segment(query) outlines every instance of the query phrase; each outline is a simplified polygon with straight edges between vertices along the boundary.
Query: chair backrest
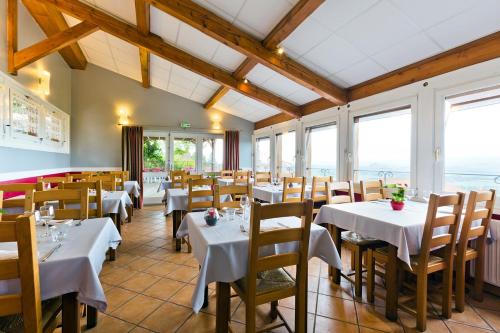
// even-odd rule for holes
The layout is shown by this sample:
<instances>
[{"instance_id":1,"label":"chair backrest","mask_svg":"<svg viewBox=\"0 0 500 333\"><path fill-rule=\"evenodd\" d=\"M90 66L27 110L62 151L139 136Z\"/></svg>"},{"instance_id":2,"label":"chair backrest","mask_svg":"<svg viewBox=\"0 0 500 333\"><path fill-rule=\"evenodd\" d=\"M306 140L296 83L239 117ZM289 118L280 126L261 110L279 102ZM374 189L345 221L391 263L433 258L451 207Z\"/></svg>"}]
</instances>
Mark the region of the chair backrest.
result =
<instances>
[{"instance_id":1,"label":"chair backrest","mask_svg":"<svg viewBox=\"0 0 500 333\"><path fill-rule=\"evenodd\" d=\"M428 206L427 214L422 239L418 262L419 268L426 268L431 250L444 246L444 258L447 263L452 264L456 243L457 234L460 223L464 201L464 193L459 192L455 194L443 195L431 194ZM442 229L435 235L434 233L436 228L447 228L446 232ZM451 207L451 210L446 209L441 207Z\"/></svg>"},{"instance_id":2,"label":"chair backrest","mask_svg":"<svg viewBox=\"0 0 500 333\"><path fill-rule=\"evenodd\" d=\"M488 191L472 191L470 192L465 214L460 232L460 236L457 248L457 255L464 255L468 247L474 247L479 251L484 251L484 247L487 233L494 209L496 196L496 191L492 189ZM481 220L481 224L477 226L473 226L473 222L477 220ZM475 244L470 240L476 239Z\"/></svg>"},{"instance_id":3,"label":"chair backrest","mask_svg":"<svg viewBox=\"0 0 500 333\"><path fill-rule=\"evenodd\" d=\"M313 211L313 201L309 199L305 202L289 203L283 203L264 205L257 203L252 203L249 233L249 239L247 285L247 297L255 297L255 305L266 303L272 300L280 299L296 295L301 298L307 298L308 251ZM261 272L288 267L289 266L296 266L296 281L295 285L272 291L257 294L257 281ZM300 227L292 228L284 228L261 232L261 223L268 219L282 217L301 217ZM288 242L296 242L297 247L294 251L278 254L262 255L260 248ZM307 312L306 308L297 310Z\"/></svg>"},{"instance_id":4,"label":"chair backrest","mask_svg":"<svg viewBox=\"0 0 500 333\"><path fill-rule=\"evenodd\" d=\"M226 207L231 208L240 208L240 204L239 199L242 195L247 195L251 201L253 196L252 189L252 184L244 185L233 185L221 186L217 184L213 187L215 187L215 207L219 209L226 208ZM230 195L233 199L233 201L225 201L226 195Z\"/></svg>"},{"instance_id":5,"label":"chair backrest","mask_svg":"<svg viewBox=\"0 0 500 333\"><path fill-rule=\"evenodd\" d=\"M233 181L234 179L233 185L248 185L250 181L250 171L235 171L233 175Z\"/></svg>"},{"instance_id":6,"label":"chair backrest","mask_svg":"<svg viewBox=\"0 0 500 333\"><path fill-rule=\"evenodd\" d=\"M255 172L254 183L254 185L258 186L271 184L272 180L272 176L271 172Z\"/></svg>"},{"instance_id":7,"label":"chair backrest","mask_svg":"<svg viewBox=\"0 0 500 333\"><path fill-rule=\"evenodd\" d=\"M233 175L234 171L232 170L223 170L220 172L221 178L226 179L232 179L233 177Z\"/></svg>"},{"instance_id":8,"label":"chair backrest","mask_svg":"<svg viewBox=\"0 0 500 333\"><path fill-rule=\"evenodd\" d=\"M90 180L91 176L91 174L89 173L85 173L81 172L83 173L73 174L66 173L66 176L71 176L73 182L84 181Z\"/></svg>"},{"instance_id":9,"label":"chair backrest","mask_svg":"<svg viewBox=\"0 0 500 333\"><path fill-rule=\"evenodd\" d=\"M115 174L103 174L101 175L92 176L92 177L89 181L95 182L100 180L102 184L102 189L109 191L116 191L116 187L117 183L116 181L117 177Z\"/></svg>"},{"instance_id":10,"label":"chair backrest","mask_svg":"<svg viewBox=\"0 0 500 333\"><path fill-rule=\"evenodd\" d=\"M330 190L332 194L329 203L332 204L350 203L355 202L354 193L354 187L352 181L339 181L330 183Z\"/></svg>"},{"instance_id":11,"label":"chair backrest","mask_svg":"<svg viewBox=\"0 0 500 333\"><path fill-rule=\"evenodd\" d=\"M190 179L196 180L203 179L203 175L201 174L186 174L184 177L185 186L187 187L188 184Z\"/></svg>"},{"instance_id":12,"label":"chair backrest","mask_svg":"<svg viewBox=\"0 0 500 333\"><path fill-rule=\"evenodd\" d=\"M73 178L71 174L66 174L65 176L43 177L44 176L38 177L37 178L37 182L52 183L71 182L73 181Z\"/></svg>"},{"instance_id":13,"label":"chair backrest","mask_svg":"<svg viewBox=\"0 0 500 333\"><path fill-rule=\"evenodd\" d=\"M184 170L171 170L170 174L171 182L171 188L181 188L181 189L185 188L185 178L186 174Z\"/></svg>"},{"instance_id":14,"label":"chair backrest","mask_svg":"<svg viewBox=\"0 0 500 333\"><path fill-rule=\"evenodd\" d=\"M214 179L200 179L189 179L188 184L188 204L187 211L191 212L194 210L206 209L214 206L214 201L215 197L214 192Z\"/></svg>"},{"instance_id":15,"label":"chair backrest","mask_svg":"<svg viewBox=\"0 0 500 333\"><path fill-rule=\"evenodd\" d=\"M3 201L2 205L4 210L12 209L20 212L13 214L7 213L0 215L0 222L3 218L3 220L12 221L25 212L34 210L33 208L25 199L26 195L30 193L36 189L37 184L31 183L15 183L11 184L0 184L0 191L2 191L5 198L7 193L25 194L23 198L16 198L2 199Z\"/></svg>"},{"instance_id":16,"label":"chair backrest","mask_svg":"<svg viewBox=\"0 0 500 333\"><path fill-rule=\"evenodd\" d=\"M285 177L283 180L283 189L282 202L286 203L287 202L303 202L305 193L306 177Z\"/></svg>"},{"instance_id":17,"label":"chair backrest","mask_svg":"<svg viewBox=\"0 0 500 333\"><path fill-rule=\"evenodd\" d=\"M88 213L88 218L99 218L103 216L102 203L102 183L101 179L96 181L85 182L69 183L59 183L59 189L76 189L89 192L88 202L89 200ZM79 200L64 200L64 205L71 204L75 204L80 203ZM90 195L90 190L95 190L95 195Z\"/></svg>"},{"instance_id":18,"label":"chair backrest","mask_svg":"<svg viewBox=\"0 0 500 333\"><path fill-rule=\"evenodd\" d=\"M58 190L44 191L35 191L26 196L26 199L31 206L36 205L42 205L46 203L55 202L59 203L58 209L55 210L55 219L88 219L89 194L88 191L77 189L56 189ZM79 202L80 204L78 208L65 208L65 201Z\"/></svg>"},{"instance_id":19,"label":"chair backrest","mask_svg":"<svg viewBox=\"0 0 500 333\"><path fill-rule=\"evenodd\" d=\"M361 198L362 201L373 201L385 198L384 193L384 185L383 180L367 180L365 181L361 180L360 182Z\"/></svg>"},{"instance_id":20,"label":"chair backrest","mask_svg":"<svg viewBox=\"0 0 500 333\"><path fill-rule=\"evenodd\" d=\"M14 221L9 222L5 221L0 223L0 243L7 242L16 242L17 246L18 254L17 258L0 260L0 280L20 279L21 291L13 294L8 294L0 296L0 317L22 313L24 329L24 332L42 332L42 318L39 275L37 243L36 239L35 224L35 219L33 215L21 215Z\"/></svg>"},{"instance_id":21,"label":"chair backrest","mask_svg":"<svg viewBox=\"0 0 500 333\"><path fill-rule=\"evenodd\" d=\"M322 202L329 203L331 196L331 192L329 184L334 180L331 176L320 177L314 176L312 180L311 199L315 202Z\"/></svg>"},{"instance_id":22,"label":"chair backrest","mask_svg":"<svg viewBox=\"0 0 500 333\"><path fill-rule=\"evenodd\" d=\"M292 173L282 172L277 172L277 177L279 180L283 180L285 177L292 178L293 178L293 174Z\"/></svg>"}]
</instances>

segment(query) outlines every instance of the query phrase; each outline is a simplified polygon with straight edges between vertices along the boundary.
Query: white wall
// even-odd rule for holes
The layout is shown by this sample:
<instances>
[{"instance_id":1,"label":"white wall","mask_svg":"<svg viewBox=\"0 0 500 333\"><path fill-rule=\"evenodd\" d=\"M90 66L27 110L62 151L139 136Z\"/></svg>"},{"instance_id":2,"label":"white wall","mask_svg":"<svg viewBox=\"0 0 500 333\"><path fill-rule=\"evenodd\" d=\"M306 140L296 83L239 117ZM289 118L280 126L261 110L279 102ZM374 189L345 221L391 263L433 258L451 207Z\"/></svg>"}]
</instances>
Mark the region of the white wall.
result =
<instances>
[{"instance_id":1,"label":"white wall","mask_svg":"<svg viewBox=\"0 0 500 333\"><path fill-rule=\"evenodd\" d=\"M435 161L435 148L441 148L442 144L439 134L439 128L436 128L436 120L444 110L444 97L447 96L500 84L500 58L465 68L445 74L352 102L348 105L337 108L332 108L306 116L298 120L293 120L254 131L254 138L265 135L274 134L284 129L295 129L297 133L297 147L302 147L303 141L303 131L310 123L337 121L338 133L338 148L339 154L337 167L338 171L337 178L341 180L352 179L347 155L352 152L351 133L351 121L353 114L357 114L376 110L383 111L395 106L402 106L411 104L416 114L416 123L414 127L414 133L415 147L412 186L417 188L421 191L428 190L441 191L440 174L441 161ZM297 165L297 174L302 174L301 166L302 154L298 148Z\"/></svg>"}]
</instances>

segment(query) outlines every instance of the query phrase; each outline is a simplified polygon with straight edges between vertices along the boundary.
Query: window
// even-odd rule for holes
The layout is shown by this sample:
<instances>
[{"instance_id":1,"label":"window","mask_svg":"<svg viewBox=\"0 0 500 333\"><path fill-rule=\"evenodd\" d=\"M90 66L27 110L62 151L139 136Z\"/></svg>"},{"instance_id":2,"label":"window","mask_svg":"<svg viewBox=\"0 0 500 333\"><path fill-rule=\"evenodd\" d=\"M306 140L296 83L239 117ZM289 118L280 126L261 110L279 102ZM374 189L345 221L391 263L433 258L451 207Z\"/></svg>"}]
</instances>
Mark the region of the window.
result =
<instances>
[{"instance_id":1,"label":"window","mask_svg":"<svg viewBox=\"0 0 500 333\"><path fill-rule=\"evenodd\" d=\"M144 157L144 168L146 172L158 172L165 171L166 167L166 137L150 137L144 136L144 145L143 149Z\"/></svg>"},{"instance_id":2,"label":"window","mask_svg":"<svg viewBox=\"0 0 500 333\"><path fill-rule=\"evenodd\" d=\"M305 135L305 158L306 164L305 168L306 172L306 177L321 176L331 176L336 177L337 173L337 127L335 123L329 123L323 125L315 126L306 128Z\"/></svg>"},{"instance_id":3,"label":"window","mask_svg":"<svg viewBox=\"0 0 500 333\"><path fill-rule=\"evenodd\" d=\"M391 183L410 184L411 159L412 151L411 139L412 123L411 107L406 108L362 116L354 117L354 135L353 176L355 181L366 179L382 179L387 183Z\"/></svg>"},{"instance_id":4,"label":"window","mask_svg":"<svg viewBox=\"0 0 500 333\"><path fill-rule=\"evenodd\" d=\"M256 139L255 150L255 167L256 171L270 171L270 161L271 141L269 137L262 137Z\"/></svg>"},{"instance_id":5,"label":"window","mask_svg":"<svg viewBox=\"0 0 500 333\"><path fill-rule=\"evenodd\" d=\"M500 89L471 93L446 99L446 106L444 122L444 169L443 190L447 192L494 189L500 190L500 132L498 128L500 121Z\"/></svg>"},{"instance_id":6,"label":"window","mask_svg":"<svg viewBox=\"0 0 500 333\"><path fill-rule=\"evenodd\" d=\"M223 154L223 138L203 138L202 145L202 168L203 172L216 172L222 170Z\"/></svg>"},{"instance_id":7,"label":"window","mask_svg":"<svg viewBox=\"0 0 500 333\"><path fill-rule=\"evenodd\" d=\"M195 172L196 170L197 157L196 150L196 138L174 138L173 143L173 170L183 170L191 172Z\"/></svg>"},{"instance_id":8,"label":"window","mask_svg":"<svg viewBox=\"0 0 500 333\"><path fill-rule=\"evenodd\" d=\"M280 133L276 135L276 167L277 175L281 175L285 174L290 175L294 175L295 171L296 139L296 135L295 131L288 131L290 132Z\"/></svg>"}]
</instances>

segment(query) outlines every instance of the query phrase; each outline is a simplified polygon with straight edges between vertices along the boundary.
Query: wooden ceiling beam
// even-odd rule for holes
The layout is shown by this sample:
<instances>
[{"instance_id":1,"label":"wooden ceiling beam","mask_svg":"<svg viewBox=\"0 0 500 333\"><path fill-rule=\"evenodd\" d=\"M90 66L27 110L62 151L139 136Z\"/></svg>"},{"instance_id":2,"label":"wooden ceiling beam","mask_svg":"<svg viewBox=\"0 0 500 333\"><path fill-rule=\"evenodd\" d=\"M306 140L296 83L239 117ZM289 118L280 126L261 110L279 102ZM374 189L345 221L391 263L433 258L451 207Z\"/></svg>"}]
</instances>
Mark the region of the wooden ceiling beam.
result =
<instances>
[{"instance_id":1,"label":"wooden ceiling beam","mask_svg":"<svg viewBox=\"0 0 500 333\"><path fill-rule=\"evenodd\" d=\"M144 35L148 35L150 31L150 4L142 0L135 0L135 4L137 25L138 30ZM150 88L150 55L148 51L140 46L139 50L139 54L141 66L142 85L146 88Z\"/></svg>"},{"instance_id":2,"label":"wooden ceiling beam","mask_svg":"<svg viewBox=\"0 0 500 333\"><path fill-rule=\"evenodd\" d=\"M18 23L18 5L17 0L8 0L7 7L7 42L8 72L14 75L18 74L15 69L14 61L15 53L17 52L18 44L18 29L17 31Z\"/></svg>"},{"instance_id":3,"label":"wooden ceiling beam","mask_svg":"<svg viewBox=\"0 0 500 333\"><path fill-rule=\"evenodd\" d=\"M469 66L498 58L500 58L500 31L426 59L356 85L348 89L349 93L349 101L353 101L390 90L416 82L424 80ZM302 115L307 115L336 106L336 105L325 99L321 98L301 106ZM265 127L286 121L279 117L273 116L262 120L256 123L256 129Z\"/></svg>"},{"instance_id":4,"label":"wooden ceiling beam","mask_svg":"<svg viewBox=\"0 0 500 333\"><path fill-rule=\"evenodd\" d=\"M189 54L165 42L159 37L152 34L144 35L138 31L137 27L117 19L106 13L77 0L37 0L56 7L60 10L81 20L90 22L96 25L103 31L113 35L138 47L142 47L149 52L196 73L229 88L237 91L244 95L276 108L296 118L300 117L300 112L299 107L264 90L250 83L246 84L234 77L228 72Z\"/></svg>"},{"instance_id":5,"label":"wooden ceiling beam","mask_svg":"<svg viewBox=\"0 0 500 333\"><path fill-rule=\"evenodd\" d=\"M16 71L52 53L68 46L74 43L80 39L98 30L96 25L84 21L68 29L57 33L40 42L32 45L24 49L14 53L14 64L13 69Z\"/></svg>"},{"instance_id":6,"label":"wooden ceiling beam","mask_svg":"<svg viewBox=\"0 0 500 333\"><path fill-rule=\"evenodd\" d=\"M310 15L325 1L323 0L299 0L298 2L290 11L275 27L262 42L265 48L274 49L282 42ZM235 71L232 75L238 78L243 79L258 63L254 58L247 58ZM206 102L205 107L207 109L215 105L229 90L226 88L222 87L215 92L210 99Z\"/></svg>"},{"instance_id":7,"label":"wooden ceiling beam","mask_svg":"<svg viewBox=\"0 0 500 333\"><path fill-rule=\"evenodd\" d=\"M314 91L323 97L335 103L344 104L347 100L345 91L335 85L327 79L318 75L304 66L293 60L284 54L280 55L274 50L268 49L259 41L249 34L233 25L229 22L190 0L147 0L154 6L172 16L188 24L211 37L242 53L260 63L268 67L290 79Z\"/></svg>"},{"instance_id":8,"label":"wooden ceiling beam","mask_svg":"<svg viewBox=\"0 0 500 333\"><path fill-rule=\"evenodd\" d=\"M55 34L68 29L69 27L60 11L59 11L54 8L49 8L39 1L37 0L22 0L24 5L47 36L49 37ZM87 61L83 52L77 43L74 43L58 51L71 69L86 69Z\"/></svg>"}]
</instances>

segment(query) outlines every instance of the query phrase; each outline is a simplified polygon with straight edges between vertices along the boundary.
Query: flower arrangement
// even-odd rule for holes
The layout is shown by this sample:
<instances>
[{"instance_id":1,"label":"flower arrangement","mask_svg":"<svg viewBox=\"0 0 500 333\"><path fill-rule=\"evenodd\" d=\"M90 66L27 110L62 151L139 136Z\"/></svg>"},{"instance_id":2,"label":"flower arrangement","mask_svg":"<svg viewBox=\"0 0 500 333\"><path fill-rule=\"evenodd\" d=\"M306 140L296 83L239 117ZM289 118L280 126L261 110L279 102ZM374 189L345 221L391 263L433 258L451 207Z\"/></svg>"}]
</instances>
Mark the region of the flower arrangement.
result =
<instances>
[{"instance_id":1,"label":"flower arrangement","mask_svg":"<svg viewBox=\"0 0 500 333\"><path fill-rule=\"evenodd\" d=\"M395 210L399 211L403 209L404 205L405 197L405 188L396 184L392 184L384 186L387 188L395 189L392 193L391 207Z\"/></svg>"}]
</instances>

